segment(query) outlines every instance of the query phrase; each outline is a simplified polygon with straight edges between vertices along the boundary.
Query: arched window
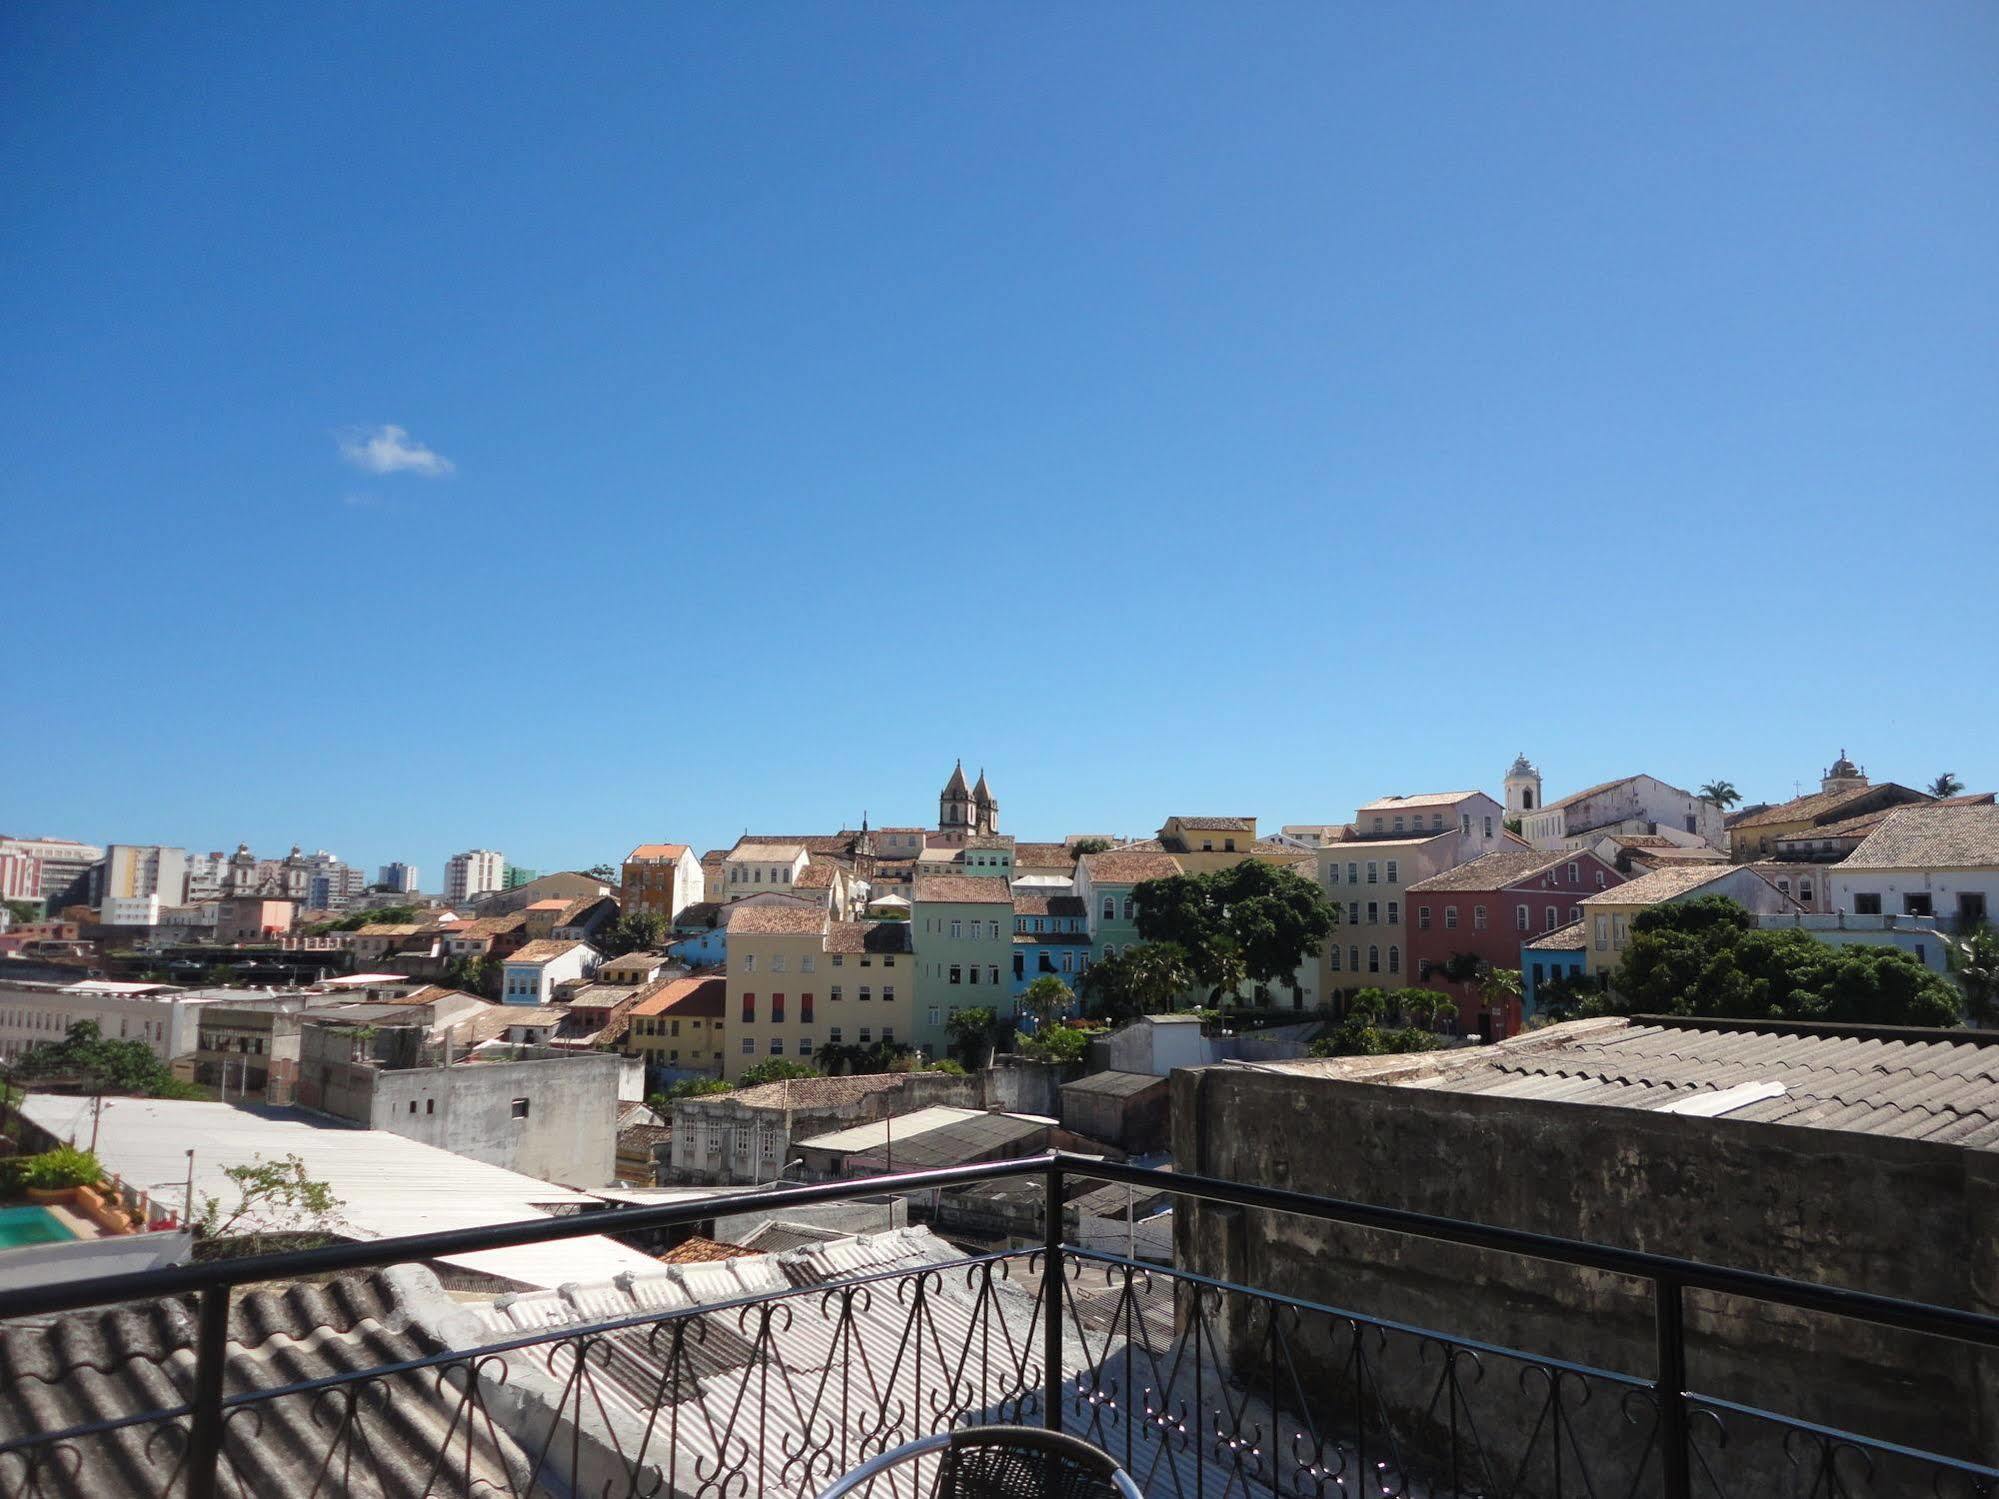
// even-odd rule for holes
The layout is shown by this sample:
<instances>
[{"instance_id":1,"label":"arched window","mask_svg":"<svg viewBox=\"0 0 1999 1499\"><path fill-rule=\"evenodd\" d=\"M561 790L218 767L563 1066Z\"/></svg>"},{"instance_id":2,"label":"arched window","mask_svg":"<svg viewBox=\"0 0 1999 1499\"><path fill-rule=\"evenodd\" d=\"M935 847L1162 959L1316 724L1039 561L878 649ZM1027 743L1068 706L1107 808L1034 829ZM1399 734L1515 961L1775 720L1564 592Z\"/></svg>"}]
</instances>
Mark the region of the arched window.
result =
<instances>
[{"instance_id":1,"label":"arched window","mask_svg":"<svg viewBox=\"0 0 1999 1499\"><path fill-rule=\"evenodd\" d=\"M1342 970L1342 952L1336 944L1330 947L1329 951L1330 967L1331 971L1338 972Z\"/></svg>"},{"instance_id":2,"label":"arched window","mask_svg":"<svg viewBox=\"0 0 1999 1499\"><path fill-rule=\"evenodd\" d=\"M1349 947L1348 952L1350 970L1356 972L1360 972L1360 952L1357 944Z\"/></svg>"},{"instance_id":3,"label":"arched window","mask_svg":"<svg viewBox=\"0 0 1999 1499\"><path fill-rule=\"evenodd\" d=\"M1378 946L1370 945L1368 952L1368 970L1371 974L1380 972L1380 954Z\"/></svg>"},{"instance_id":4,"label":"arched window","mask_svg":"<svg viewBox=\"0 0 1999 1499\"><path fill-rule=\"evenodd\" d=\"M1388 973L1393 974L1400 974L1400 953L1399 946L1391 945L1388 950Z\"/></svg>"},{"instance_id":5,"label":"arched window","mask_svg":"<svg viewBox=\"0 0 1999 1499\"><path fill-rule=\"evenodd\" d=\"M1102 915L1104 920L1114 920L1116 910L1115 899L1107 894L1103 899Z\"/></svg>"},{"instance_id":6,"label":"arched window","mask_svg":"<svg viewBox=\"0 0 1999 1499\"><path fill-rule=\"evenodd\" d=\"M1128 921L1134 918L1134 900L1130 895L1123 899L1123 918Z\"/></svg>"}]
</instances>

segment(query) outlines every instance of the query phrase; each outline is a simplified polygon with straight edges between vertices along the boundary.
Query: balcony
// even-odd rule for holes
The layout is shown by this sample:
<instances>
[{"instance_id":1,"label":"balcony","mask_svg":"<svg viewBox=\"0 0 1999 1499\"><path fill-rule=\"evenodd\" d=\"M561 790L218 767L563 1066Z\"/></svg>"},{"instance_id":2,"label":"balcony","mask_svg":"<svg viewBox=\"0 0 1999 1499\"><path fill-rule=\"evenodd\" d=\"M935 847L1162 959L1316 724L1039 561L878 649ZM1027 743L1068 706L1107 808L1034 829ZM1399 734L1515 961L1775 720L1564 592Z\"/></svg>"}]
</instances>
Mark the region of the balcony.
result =
<instances>
[{"instance_id":1,"label":"balcony","mask_svg":"<svg viewBox=\"0 0 1999 1499\"><path fill-rule=\"evenodd\" d=\"M1999 1319L1508 1230L1053 1154L1021 1161L770 1191L757 1199L768 1209L1026 1178L1055 1206L1086 1182L1120 1184L1201 1204L1205 1233L1239 1212L1276 1213L1551 1261L1648 1288L1657 1321L1653 1367L1625 1371L1572 1362L1079 1248L1046 1235L1037 1247L964 1254L923 1231L900 1230L786 1252L662 1266L659 1275L474 1301L446 1294L429 1264L473 1250L690 1225L745 1205L706 1200L230 1261L1 1295L0 1495L811 1495L873 1454L945 1427L996 1422L1047 1424L1101 1445L1153 1496L1707 1496L1924 1494L1953 1499L1999 1494L1999 1469L1687 1389L1689 1307L1783 1324L1817 1316L1919 1336L1981 1361L1999 1344ZM1966 1429L1987 1395L1965 1388ZM924 1493L907 1474L876 1492Z\"/></svg>"}]
</instances>

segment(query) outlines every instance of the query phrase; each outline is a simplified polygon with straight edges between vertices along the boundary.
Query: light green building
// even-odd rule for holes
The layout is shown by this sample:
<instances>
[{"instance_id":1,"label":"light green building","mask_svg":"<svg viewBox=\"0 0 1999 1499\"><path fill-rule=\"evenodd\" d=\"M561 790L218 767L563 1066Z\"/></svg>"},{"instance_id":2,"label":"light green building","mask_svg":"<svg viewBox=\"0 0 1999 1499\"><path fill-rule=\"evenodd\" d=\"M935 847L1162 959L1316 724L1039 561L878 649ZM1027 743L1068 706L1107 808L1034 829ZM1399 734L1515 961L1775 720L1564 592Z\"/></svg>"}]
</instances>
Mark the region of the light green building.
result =
<instances>
[{"instance_id":1,"label":"light green building","mask_svg":"<svg viewBox=\"0 0 1999 1499\"><path fill-rule=\"evenodd\" d=\"M503 878L503 888L511 890L529 884L539 877L539 871L509 864L505 868Z\"/></svg>"},{"instance_id":2,"label":"light green building","mask_svg":"<svg viewBox=\"0 0 1999 1499\"><path fill-rule=\"evenodd\" d=\"M1138 884L1151 880L1175 877L1183 871L1173 856L1160 850L1118 849L1084 856L1078 863L1075 886L1086 907L1091 945L1091 961L1098 962L1143 940L1135 926L1133 891Z\"/></svg>"},{"instance_id":3,"label":"light green building","mask_svg":"<svg viewBox=\"0 0 1999 1499\"><path fill-rule=\"evenodd\" d=\"M916 965L915 1003L911 1039L934 1059L947 1054L950 1042L948 1018L964 1008L987 1007L1001 1014L1009 1010L1013 937L1013 900L1008 880L970 874L924 877L915 884L910 927Z\"/></svg>"}]
</instances>

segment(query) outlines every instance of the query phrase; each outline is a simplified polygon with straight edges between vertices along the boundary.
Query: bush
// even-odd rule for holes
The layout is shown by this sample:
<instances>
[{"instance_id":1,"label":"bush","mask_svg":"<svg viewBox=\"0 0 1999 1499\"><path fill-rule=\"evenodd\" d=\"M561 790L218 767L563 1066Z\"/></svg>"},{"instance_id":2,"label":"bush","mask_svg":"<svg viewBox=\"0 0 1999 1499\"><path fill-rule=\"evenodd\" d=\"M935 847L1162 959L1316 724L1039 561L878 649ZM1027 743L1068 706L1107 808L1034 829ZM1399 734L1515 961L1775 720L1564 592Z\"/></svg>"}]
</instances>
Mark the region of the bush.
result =
<instances>
[{"instance_id":1,"label":"bush","mask_svg":"<svg viewBox=\"0 0 1999 1499\"><path fill-rule=\"evenodd\" d=\"M1015 1032L1015 1049L1018 1054L1033 1060L1054 1063L1081 1062L1086 1055L1091 1033L1070 1026L1050 1025L1031 1036L1021 1032Z\"/></svg>"},{"instance_id":2,"label":"bush","mask_svg":"<svg viewBox=\"0 0 1999 1499\"><path fill-rule=\"evenodd\" d=\"M28 1158L22 1166L22 1183L31 1189L56 1190L92 1185L102 1178L102 1167L92 1152L69 1147L59 1147L50 1151Z\"/></svg>"},{"instance_id":3,"label":"bush","mask_svg":"<svg viewBox=\"0 0 1999 1499\"><path fill-rule=\"evenodd\" d=\"M957 1061L949 1058L945 1058L930 1063L921 1070L931 1072L962 1076L967 1074L967 1069Z\"/></svg>"},{"instance_id":4,"label":"bush","mask_svg":"<svg viewBox=\"0 0 1999 1499\"><path fill-rule=\"evenodd\" d=\"M1363 1055L1367 1056L1423 1052L1441 1048L1445 1043L1442 1037L1433 1032L1415 1028L1380 1028L1358 1021L1349 1021L1327 1036L1313 1043L1310 1052L1315 1057Z\"/></svg>"}]
</instances>

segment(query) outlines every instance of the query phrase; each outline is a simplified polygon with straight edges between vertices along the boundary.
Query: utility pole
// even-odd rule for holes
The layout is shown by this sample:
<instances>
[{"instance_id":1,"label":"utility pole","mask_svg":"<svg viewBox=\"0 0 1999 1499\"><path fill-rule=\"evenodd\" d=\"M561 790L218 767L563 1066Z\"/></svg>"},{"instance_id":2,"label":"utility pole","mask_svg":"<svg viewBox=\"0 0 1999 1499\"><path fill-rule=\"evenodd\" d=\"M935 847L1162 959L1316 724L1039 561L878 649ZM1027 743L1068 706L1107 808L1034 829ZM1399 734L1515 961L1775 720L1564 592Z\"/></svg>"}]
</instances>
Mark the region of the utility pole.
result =
<instances>
[{"instance_id":1,"label":"utility pole","mask_svg":"<svg viewBox=\"0 0 1999 1499\"><path fill-rule=\"evenodd\" d=\"M93 1118L90 1151L94 1155L97 1148L103 1101L102 1082L100 1078L93 1102Z\"/></svg>"},{"instance_id":2,"label":"utility pole","mask_svg":"<svg viewBox=\"0 0 1999 1499\"><path fill-rule=\"evenodd\" d=\"M195 1151L190 1147L186 1152L188 1165L185 1203L183 1217L183 1226L191 1229L193 1218L194 1182L195 1170Z\"/></svg>"}]
</instances>

